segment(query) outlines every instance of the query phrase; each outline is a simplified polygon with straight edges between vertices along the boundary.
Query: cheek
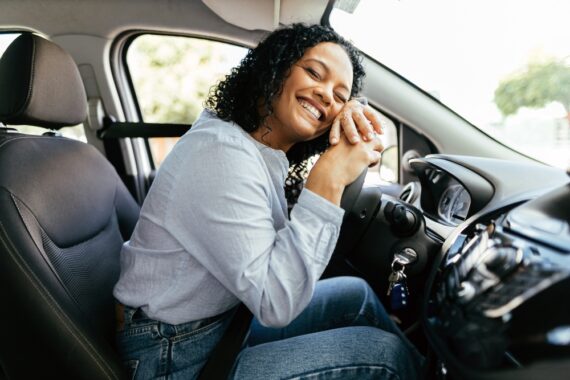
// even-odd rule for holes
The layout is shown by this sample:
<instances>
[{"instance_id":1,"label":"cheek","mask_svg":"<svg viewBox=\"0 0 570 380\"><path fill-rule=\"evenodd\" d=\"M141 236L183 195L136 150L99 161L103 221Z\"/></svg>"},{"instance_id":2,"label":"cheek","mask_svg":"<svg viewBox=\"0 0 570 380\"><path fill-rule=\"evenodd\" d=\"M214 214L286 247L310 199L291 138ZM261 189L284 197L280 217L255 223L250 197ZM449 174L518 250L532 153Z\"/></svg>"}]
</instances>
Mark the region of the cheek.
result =
<instances>
[{"instance_id":1,"label":"cheek","mask_svg":"<svg viewBox=\"0 0 570 380\"><path fill-rule=\"evenodd\" d=\"M332 124L332 123L334 120L339 114L344 107L344 104L339 104L334 106L331 113L330 114L328 122Z\"/></svg>"},{"instance_id":2,"label":"cheek","mask_svg":"<svg viewBox=\"0 0 570 380\"><path fill-rule=\"evenodd\" d=\"M273 105L273 112L277 115L275 116L281 117L286 116L288 112L290 109L290 103L289 98L287 94L285 87L282 92L277 99L274 100Z\"/></svg>"},{"instance_id":3,"label":"cheek","mask_svg":"<svg viewBox=\"0 0 570 380\"><path fill-rule=\"evenodd\" d=\"M294 90L289 86L285 85L283 89L280 96L278 101L279 103L279 107L285 112L290 111L295 104L296 102L296 98Z\"/></svg>"}]
</instances>

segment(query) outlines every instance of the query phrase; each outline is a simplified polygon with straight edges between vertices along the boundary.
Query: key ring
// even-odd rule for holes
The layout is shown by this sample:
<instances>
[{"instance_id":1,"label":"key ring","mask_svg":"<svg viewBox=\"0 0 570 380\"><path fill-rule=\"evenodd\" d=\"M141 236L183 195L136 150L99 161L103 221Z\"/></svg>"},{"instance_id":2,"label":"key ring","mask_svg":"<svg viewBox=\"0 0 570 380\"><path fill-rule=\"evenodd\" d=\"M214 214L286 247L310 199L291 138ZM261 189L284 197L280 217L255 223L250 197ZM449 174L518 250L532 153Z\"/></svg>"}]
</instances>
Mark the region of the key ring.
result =
<instances>
[{"instance_id":1,"label":"key ring","mask_svg":"<svg viewBox=\"0 0 570 380\"><path fill-rule=\"evenodd\" d=\"M393 272L403 272L405 268L405 265L399 258L395 257L391 264L391 268ZM400 269L396 269L395 265L397 264L401 266L401 268Z\"/></svg>"}]
</instances>

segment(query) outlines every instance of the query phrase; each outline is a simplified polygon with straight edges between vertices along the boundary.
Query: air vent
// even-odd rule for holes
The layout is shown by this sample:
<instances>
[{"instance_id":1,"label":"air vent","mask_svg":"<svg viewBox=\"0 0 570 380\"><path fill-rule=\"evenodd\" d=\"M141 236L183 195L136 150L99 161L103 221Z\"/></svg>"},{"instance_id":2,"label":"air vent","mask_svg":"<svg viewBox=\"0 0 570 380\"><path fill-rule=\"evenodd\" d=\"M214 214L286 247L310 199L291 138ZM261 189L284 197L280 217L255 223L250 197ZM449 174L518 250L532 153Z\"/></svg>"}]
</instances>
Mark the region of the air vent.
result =
<instances>
[{"instance_id":1,"label":"air vent","mask_svg":"<svg viewBox=\"0 0 570 380\"><path fill-rule=\"evenodd\" d=\"M412 204L418 199L420 192L420 184L417 182L411 182L407 184L406 184L403 189L399 195L399 198L403 201Z\"/></svg>"}]
</instances>

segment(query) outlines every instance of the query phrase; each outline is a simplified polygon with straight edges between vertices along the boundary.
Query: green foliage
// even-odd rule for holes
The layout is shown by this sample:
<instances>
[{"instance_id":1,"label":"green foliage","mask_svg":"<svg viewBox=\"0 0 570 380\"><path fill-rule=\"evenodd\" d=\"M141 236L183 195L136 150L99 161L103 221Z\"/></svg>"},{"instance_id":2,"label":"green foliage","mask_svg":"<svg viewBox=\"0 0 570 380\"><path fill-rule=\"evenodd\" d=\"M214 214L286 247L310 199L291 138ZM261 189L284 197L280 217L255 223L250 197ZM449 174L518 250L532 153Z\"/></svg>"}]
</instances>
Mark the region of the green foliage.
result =
<instances>
[{"instance_id":1,"label":"green foliage","mask_svg":"<svg viewBox=\"0 0 570 380\"><path fill-rule=\"evenodd\" d=\"M210 41L183 37L151 35L145 35L136 39L129 49L127 58L137 97L145 122L179 123L188 124L193 122L203 107L203 103L209 92L210 87L216 84L239 60L245 53L244 49ZM243 50L241 57L238 50Z\"/></svg>"},{"instance_id":2,"label":"green foliage","mask_svg":"<svg viewBox=\"0 0 570 380\"><path fill-rule=\"evenodd\" d=\"M519 108L523 107L536 108L541 108L551 102L555 101L561 103L568 114L570 110L570 67L562 61L556 60L549 60L541 63L530 63L524 72L515 75L501 82L495 92L494 100L497 106L504 116L515 114Z\"/></svg>"}]
</instances>

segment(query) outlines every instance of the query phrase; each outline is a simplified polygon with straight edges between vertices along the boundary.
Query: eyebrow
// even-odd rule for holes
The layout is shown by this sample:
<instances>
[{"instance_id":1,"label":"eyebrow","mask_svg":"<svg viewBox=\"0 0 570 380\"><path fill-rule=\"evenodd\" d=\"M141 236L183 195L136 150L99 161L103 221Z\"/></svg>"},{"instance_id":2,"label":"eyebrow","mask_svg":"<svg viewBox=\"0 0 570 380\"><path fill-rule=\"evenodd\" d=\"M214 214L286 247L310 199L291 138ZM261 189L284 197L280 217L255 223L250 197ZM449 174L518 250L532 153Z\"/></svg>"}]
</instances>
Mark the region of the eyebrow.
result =
<instances>
[{"instance_id":1,"label":"eyebrow","mask_svg":"<svg viewBox=\"0 0 570 380\"><path fill-rule=\"evenodd\" d=\"M306 58L305 61L313 61L319 64L324 67L324 69L328 72L330 72L330 68L328 66L325 62L316 58ZM343 83L341 83L340 86L347 90L350 93L351 90L348 87L348 86Z\"/></svg>"}]
</instances>

